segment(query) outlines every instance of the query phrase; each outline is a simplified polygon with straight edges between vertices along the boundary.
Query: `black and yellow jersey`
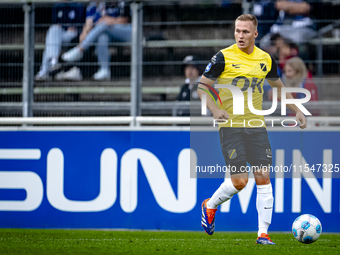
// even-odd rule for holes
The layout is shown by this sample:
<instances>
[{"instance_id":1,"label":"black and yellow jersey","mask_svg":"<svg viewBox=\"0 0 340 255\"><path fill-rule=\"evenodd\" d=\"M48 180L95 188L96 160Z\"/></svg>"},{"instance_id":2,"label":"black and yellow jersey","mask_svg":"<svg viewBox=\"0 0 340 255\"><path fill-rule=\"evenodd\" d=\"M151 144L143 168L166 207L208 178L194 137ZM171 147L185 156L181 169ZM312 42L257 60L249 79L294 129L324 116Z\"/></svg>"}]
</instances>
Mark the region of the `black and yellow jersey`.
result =
<instances>
[{"instance_id":1,"label":"black and yellow jersey","mask_svg":"<svg viewBox=\"0 0 340 255\"><path fill-rule=\"evenodd\" d=\"M224 84L237 86L243 93L244 97L244 115L233 115L233 99L232 94L229 89L223 88L219 88L219 95L223 104L218 103L220 109L226 110L229 115L229 121L225 124L220 124L220 127L257 127L264 123L264 119L263 115L256 115L249 110L248 103L248 88L252 87L252 100L254 108L258 110L262 110L263 90L264 79L277 80L279 77L277 73L277 67L275 62L269 54L260 49L255 46L253 52L250 54L245 53L238 48L237 43L220 51L212 57L203 74L207 78L217 81L218 84ZM251 119L250 125L248 124Z\"/></svg>"}]
</instances>

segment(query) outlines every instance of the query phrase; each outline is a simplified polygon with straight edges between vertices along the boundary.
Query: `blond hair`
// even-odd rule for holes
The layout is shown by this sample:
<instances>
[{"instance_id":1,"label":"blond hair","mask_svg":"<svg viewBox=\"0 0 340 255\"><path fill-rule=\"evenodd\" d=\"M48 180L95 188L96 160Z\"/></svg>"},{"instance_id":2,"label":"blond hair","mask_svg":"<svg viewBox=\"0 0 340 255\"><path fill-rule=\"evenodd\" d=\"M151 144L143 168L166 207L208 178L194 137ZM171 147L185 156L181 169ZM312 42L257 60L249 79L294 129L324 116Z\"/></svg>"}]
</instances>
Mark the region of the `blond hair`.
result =
<instances>
[{"instance_id":1,"label":"blond hair","mask_svg":"<svg viewBox=\"0 0 340 255\"><path fill-rule=\"evenodd\" d=\"M290 87L298 87L303 81L307 76L307 70L306 66L301 58L297 57L293 57L293 58L288 59L285 64L286 65L288 65L294 69L295 73L295 77L289 81L286 82L290 83L285 85L288 85Z\"/></svg>"},{"instance_id":2,"label":"blond hair","mask_svg":"<svg viewBox=\"0 0 340 255\"><path fill-rule=\"evenodd\" d=\"M258 22L255 16L250 14L244 14L240 15L240 16L236 18L235 23L238 21L251 21L257 30L257 28Z\"/></svg>"}]
</instances>

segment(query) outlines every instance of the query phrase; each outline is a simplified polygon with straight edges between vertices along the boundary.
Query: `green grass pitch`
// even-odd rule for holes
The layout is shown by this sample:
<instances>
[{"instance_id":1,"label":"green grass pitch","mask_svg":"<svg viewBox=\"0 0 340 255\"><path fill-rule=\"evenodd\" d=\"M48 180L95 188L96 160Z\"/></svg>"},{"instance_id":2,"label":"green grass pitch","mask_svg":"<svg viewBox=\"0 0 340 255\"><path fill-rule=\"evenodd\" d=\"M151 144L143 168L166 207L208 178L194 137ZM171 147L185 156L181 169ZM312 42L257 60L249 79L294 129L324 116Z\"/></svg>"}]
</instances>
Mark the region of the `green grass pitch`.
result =
<instances>
[{"instance_id":1,"label":"green grass pitch","mask_svg":"<svg viewBox=\"0 0 340 255\"><path fill-rule=\"evenodd\" d=\"M80 230L55 230L11 229L0 229L0 254L100 254L214 254L259 254L263 255L268 254L296 254L300 255L307 254L340 254L340 235L336 234L322 234L317 242L308 245L300 244L290 233L274 233L270 235L273 241L278 244L274 246L264 245L255 245L256 233L230 232L217 232L213 235L209 236L203 232L188 232L138 231L114 231Z\"/></svg>"}]
</instances>

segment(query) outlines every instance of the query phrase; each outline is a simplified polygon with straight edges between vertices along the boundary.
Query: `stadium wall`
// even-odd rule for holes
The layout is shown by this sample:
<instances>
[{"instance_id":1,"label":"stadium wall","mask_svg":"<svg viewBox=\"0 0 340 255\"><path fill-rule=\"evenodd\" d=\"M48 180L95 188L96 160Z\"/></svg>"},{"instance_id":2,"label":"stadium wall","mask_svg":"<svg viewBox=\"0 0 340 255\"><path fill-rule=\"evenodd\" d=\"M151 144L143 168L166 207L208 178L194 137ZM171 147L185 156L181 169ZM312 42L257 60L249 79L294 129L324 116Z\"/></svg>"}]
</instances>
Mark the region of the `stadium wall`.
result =
<instances>
[{"instance_id":1,"label":"stadium wall","mask_svg":"<svg viewBox=\"0 0 340 255\"><path fill-rule=\"evenodd\" d=\"M200 230L201 201L210 196L223 181L224 172L211 174L191 172L190 179L190 163L197 166L212 165L224 165L217 132L194 132L174 130L156 131L149 129L116 131L112 130L80 130L30 131L0 131L0 228L99 228L132 229L189 230ZM340 131L327 131L283 132L273 131L268 133L272 144L273 166L308 164L315 167L320 164L332 165L332 169L325 173L316 171L300 176L292 176L292 170L285 173L272 173L272 181L275 201L273 219L270 231L290 231L292 222L298 215L308 213L315 215L320 219L324 232L340 232L339 174L340 150L337 141L340 141ZM250 178L246 189L218 209L216 221L216 231L257 231L256 190L254 179ZM195 134L200 137L199 144L195 138Z\"/></svg>"}]
</instances>

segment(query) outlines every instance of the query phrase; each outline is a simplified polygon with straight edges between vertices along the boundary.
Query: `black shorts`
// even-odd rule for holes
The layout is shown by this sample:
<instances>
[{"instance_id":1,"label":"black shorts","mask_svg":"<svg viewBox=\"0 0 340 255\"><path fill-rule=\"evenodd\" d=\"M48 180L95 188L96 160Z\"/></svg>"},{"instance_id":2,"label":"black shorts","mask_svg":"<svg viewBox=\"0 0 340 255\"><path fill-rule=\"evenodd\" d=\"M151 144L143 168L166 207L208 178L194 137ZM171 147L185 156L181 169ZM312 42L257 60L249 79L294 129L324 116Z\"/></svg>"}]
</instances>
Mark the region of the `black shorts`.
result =
<instances>
[{"instance_id":1,"label":"black shorts","mask_svg":"<svg viewBox=\"0 0 340 255\"><path fill-rule=\"evenodd\" d=\"M222 152L227 166L234 166L238 167L243 166L247 166L246 163L247 161L251 166L256 167L267 166L268 164L272 165L272 153L270 144L266 128L263 127L259 128L236 128L222 127L219 131ZM244 171L238 171L235 173L246 172Z\"/></svg>"}]
</instances>

